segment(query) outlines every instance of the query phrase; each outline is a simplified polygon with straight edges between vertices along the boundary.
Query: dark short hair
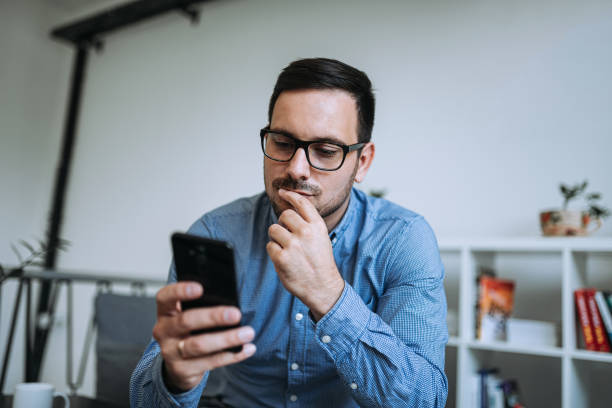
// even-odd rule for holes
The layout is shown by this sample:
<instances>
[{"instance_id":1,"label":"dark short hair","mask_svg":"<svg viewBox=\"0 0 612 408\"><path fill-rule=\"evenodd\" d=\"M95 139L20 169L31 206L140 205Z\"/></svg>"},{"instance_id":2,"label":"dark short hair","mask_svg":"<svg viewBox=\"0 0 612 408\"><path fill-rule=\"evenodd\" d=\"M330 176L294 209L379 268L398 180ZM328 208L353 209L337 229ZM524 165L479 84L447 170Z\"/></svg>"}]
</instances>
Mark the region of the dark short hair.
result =
<instances>
[{"instance_id":1,"label":"dark short hair","mask_svg":"<svg viewBox=\"0 0 612 408\"><path fill-rule=\"evenodd\" d=\"M275 85L273 93L270 100L268 112L268 119L271 123L273 110L277 99L283 91L306 89L337 89L347 91L355 99L358 116L358 127L357 131L359 143L366 143L370 141L374 123L375 101L371 82L365 73L340 61L326 58L312 58L297 60L289 64L280 74Z\"/></svg>"}]
</instances>

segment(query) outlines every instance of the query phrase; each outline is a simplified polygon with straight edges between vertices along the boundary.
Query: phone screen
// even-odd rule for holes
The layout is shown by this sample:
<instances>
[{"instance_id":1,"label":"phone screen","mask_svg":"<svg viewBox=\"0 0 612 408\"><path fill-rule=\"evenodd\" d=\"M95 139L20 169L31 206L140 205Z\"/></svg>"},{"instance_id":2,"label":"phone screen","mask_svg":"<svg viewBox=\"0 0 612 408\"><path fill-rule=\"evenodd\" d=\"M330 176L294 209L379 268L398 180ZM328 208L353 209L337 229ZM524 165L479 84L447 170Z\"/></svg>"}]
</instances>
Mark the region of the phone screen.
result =
<instances>
[{"instance_id":1,"label":"phone screen","mask_svg":"<svg viewBox=\"0 0 612 408\"><path fill-rule=\"evenodd\" d=\"M180 302L183 310L194 308L222 305L229 305L239 307L237 294L233 248L226 242L209 239L182 233L174 233L171 238L176 272L178 281L195 281L200 283L204 289L202 296L194 300ZM216 328L199 330L195 334L213 331L226 330L234 326L225 326Z\"/></svg>"}]
</instances>

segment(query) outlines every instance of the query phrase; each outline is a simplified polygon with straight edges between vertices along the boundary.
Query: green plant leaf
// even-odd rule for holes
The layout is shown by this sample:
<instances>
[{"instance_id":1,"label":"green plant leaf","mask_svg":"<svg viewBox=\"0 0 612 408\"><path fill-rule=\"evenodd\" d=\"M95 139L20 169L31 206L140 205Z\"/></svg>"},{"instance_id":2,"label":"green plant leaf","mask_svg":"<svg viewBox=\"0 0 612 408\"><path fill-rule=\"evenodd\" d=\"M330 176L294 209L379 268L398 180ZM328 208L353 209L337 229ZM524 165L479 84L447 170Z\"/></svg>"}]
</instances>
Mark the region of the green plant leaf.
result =
<instances>
[{"instance_id":1,"label":"green plant leaf","mask_svg":"<svg viewBox=\"0 0 612 408\"><path fill-rule=\"evenodd\" d=\"M37 239L37 241L41 250L46 251L47 247L46 242L41 239Z\"/></svg>"},{"instance_id":2,"label":"green plant leaf","mask_svg":"<svg viewBox=\"0 0 612 408\"><path fill-rule=\"evenodd\" d=\"M19 240L19 243L26 248L33 254L37 252L36 251L27 241L23 240Z\"/></svg>"},{"instance_id":3,"label":"green plant leaf","mask_svg":"<svg viewBox=\"0 0 612 408\"><path fill-rule=\"evenodd\" d=\"M69 247L71 245L71 241L67 240L68 239L59 238L58 241L59 245L65 248Z\"/></svg>"},{"instance_id":4,"label":"green plant leaf","mask_svg":"<svg viewBox=\"0 0 612 408\"><path fill-rule=\"evenodd\" d=\"M580 193L584 191L588 185L588 181L586 180L585 179L579 189L579 191Z\"/></svg>"},{"instance_id":5,"label":"green plant leaf","mask_svg":"<svg viewBox=\"0 0 612 408\"><path fill-rule=\"evenodd\" d=\"M22 263L23 263L23 259L20 253L15 245L11 243L11 245L10 243L11 248L16 255L19 262Z\"/></svg>"},{"instance_id":6,"label":"green plant leaf","mask_svg":"<svg viewBox=\"0 0 612 408\"><path fill-rule=\"evenodd\" d=\"M602 197L601 193L595 192L587 195L586 198L589 201L593 201L600 200Z\"/></svg>"},{"instance_id":7,"label":"green plant leaf","mask_svg":"<svg viewBox=\"0 0 612 408\"><path fill-rule=\"evenodd\" d=\"M589 209L589 212L593 217L602 219L607 217L610 216L610 210L604 207L599 206L595 205L591 205Z\"/></svg>"}]
</instances>

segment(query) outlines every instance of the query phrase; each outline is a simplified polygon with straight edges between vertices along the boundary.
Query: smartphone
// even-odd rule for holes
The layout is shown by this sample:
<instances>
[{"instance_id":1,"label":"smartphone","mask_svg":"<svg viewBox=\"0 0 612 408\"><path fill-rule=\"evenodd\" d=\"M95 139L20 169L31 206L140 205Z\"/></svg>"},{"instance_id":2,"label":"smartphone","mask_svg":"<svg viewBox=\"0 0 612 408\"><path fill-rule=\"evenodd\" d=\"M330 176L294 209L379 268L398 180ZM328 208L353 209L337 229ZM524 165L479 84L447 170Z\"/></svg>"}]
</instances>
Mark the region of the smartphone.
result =
<instances>
[{"instance_id":1,"label":"smartphone","mask_svg":"<svg viewBox=\"0 0 612 408\"><path fill-rule=\"evenodd\" d=\"M232 247L229 243L178 232L171 235L171 239L176 273L178 281L195 281L200 283L204 289L202 296L197 299L181 302L181 310L222 305L226 305L239 307L236 283L234 252ZM198 334L226 330L240 326L224 326L194 331L191 334ZM242 346L227 349L233 352L241 352Z\"/></svg>"}]
</instances>

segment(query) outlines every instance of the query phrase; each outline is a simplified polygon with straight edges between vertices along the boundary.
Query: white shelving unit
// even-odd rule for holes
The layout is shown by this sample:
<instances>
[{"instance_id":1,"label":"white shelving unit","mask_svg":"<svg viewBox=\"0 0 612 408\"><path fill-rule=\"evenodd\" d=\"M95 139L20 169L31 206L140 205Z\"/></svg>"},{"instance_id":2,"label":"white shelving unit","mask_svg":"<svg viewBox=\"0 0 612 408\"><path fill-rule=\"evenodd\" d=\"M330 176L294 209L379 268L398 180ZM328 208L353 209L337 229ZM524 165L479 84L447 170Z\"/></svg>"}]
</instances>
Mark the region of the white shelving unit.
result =
<instances>
[{"instance_id":1,"label":"white shelving unit","mask_svg":"<svg viewBox=\"0 0 612 408\"><path fill-rule=\"evenodd\" d=\"M498 368L500 377L517 379L524 404L529 407L595 408L612 407L612 353L591 352L578 348L573 293L575 289L585 287L612 290L612 238L556 238L534 237L527 238L440 240L440 249L446 272L445 285L449 311L457 316L457 330L451 333L446 352L446 369L449 380L449 393L447 407L471 408L472 376L480 368ZM557 345L548 347L510 344L506 342L483 342L475 339L476 276L479 266L492 267L501 278L515 280L515 304L513 317L558 323L560 329Z\"/></svg>"}]
</instances>

